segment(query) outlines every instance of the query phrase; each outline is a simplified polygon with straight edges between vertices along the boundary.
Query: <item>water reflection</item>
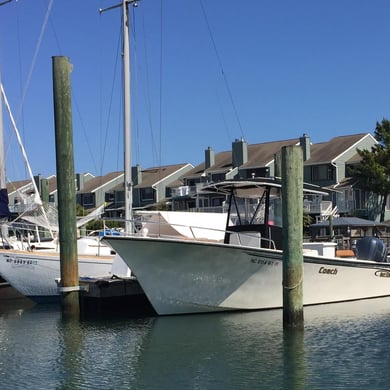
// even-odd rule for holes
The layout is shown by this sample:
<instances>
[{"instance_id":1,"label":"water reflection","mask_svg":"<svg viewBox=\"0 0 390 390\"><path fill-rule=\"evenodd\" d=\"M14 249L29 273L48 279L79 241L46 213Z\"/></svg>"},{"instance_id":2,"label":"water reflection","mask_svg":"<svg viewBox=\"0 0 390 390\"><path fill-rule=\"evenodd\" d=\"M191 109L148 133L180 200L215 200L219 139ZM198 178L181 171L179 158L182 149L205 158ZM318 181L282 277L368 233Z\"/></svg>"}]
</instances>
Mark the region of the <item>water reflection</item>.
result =
<instances>
[{"instance_id":1,"label":"water reflection","mask_svg":"<svg viewBox=\"0 0 390 390\"><path fill-rule=\"evenodd\" d=\"M283 332L281 311L124 319L64 320L57 306L37 306L0 311L0 383L8 388L32 389L51 388L71 389L90 388L151 389L310 389L365 388L388 389L390 354L386 342L390 329L390 298L376 300L305 308L305 331L290 330Z\"/></svg>"},{"instance_id":2,"label":"water reflection","mask_svg":"<svg viewBox=\"0 0 390 390\"><path fill-rule=\"evenodd\" d=\"M251 388L270 388L282 382L279 374L283 369L282 354L280 316L280 312L268 312L266 313L228 314L202 315L179 317L165 317L157 319L150 333L144 342L143 351L138 368L137 385L144 389L171 388L182 388L201 389L205 388L228 389ZM275 372L275 376L264 376L264 372Z\"/></svg>"},{"instance_id":3,"label":"water reflection","mask_svg":"<svg viewBox=\"0 0 390 390\"><path fill-rule=\"evenodd\" d=\"M390 329L390 298L383 298L337 305L332 310L331 305L313 308L307 311L310 315L305 335L305 339L308 346L308 358L310 373L309 384L321 383L317 388L324 389L331 388L386 389L390 380L390 374L388 369L390 362L390 351L386 343Z\"/></svg>"},{"instance_id":4,"label":"water reflection","mask_svg":"<svg viewBox=\"0 0 390 390\"><path fill-rule=\"evenodd\" d=\"M305 385L307 381L306 376L306 357L304 343L304 331L300 329L286 329L283 333L283 380L284 388L289 389L305 389Z\"/></svg>"}]
</instances>

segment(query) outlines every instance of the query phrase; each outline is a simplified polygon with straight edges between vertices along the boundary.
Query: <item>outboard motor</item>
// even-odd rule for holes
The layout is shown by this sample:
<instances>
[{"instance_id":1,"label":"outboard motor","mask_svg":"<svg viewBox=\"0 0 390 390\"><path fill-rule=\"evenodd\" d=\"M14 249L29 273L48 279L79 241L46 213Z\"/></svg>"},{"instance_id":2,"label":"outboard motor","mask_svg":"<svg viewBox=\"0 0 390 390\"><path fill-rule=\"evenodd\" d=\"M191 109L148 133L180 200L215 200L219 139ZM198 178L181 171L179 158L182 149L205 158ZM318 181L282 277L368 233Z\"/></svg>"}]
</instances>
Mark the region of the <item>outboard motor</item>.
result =
<instances>
[{"instance_id":1,"label":"outboard motor","mask_svg":"<svg viewBox=\"0 0 390 390\"><path fill-rule=\"evenodd\" d=\"M380 262L387 262L387 258L388 250L387 246L385 245L383 241L376 237L371 237L367 236L358 240L356 244L356 256L358 259L369 260Z\"/></svg>"}]
</instances>

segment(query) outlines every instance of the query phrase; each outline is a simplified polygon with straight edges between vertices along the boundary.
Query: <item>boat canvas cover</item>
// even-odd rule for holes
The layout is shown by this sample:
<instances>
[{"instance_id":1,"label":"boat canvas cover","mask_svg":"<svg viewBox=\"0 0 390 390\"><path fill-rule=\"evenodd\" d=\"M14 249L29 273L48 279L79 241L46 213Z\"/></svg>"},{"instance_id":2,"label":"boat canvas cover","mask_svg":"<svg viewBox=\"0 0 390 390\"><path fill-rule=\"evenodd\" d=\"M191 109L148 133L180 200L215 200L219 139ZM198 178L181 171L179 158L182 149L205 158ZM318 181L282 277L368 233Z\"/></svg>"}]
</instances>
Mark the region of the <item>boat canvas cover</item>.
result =
<instances>
[{"instance_id":1,"label":"boat canvas cover","mask_svg":"<svg viewBox=\"0 0 390 390\"><path fill-rule=\"evenodd\" d=\"M228 180L210 184L200 189L200 192L204 194L212 194L214 193L230 195L233 190L237 196L250 198L258 198L260 193L266 188L281 189L282 185L282 181L280 179L270 178L256 178L251 180ZM329 195L329 192L324 188L308 183L303 183L303 192L307 194L320 195Z\"/></svg>"},{"instance_id":2,"label":"boat canvas cover","mask_svg":"<svg viewBox=\"0 0 390 390\"><path fill-rule=\"evenodd\" d=\"M9 216L10 214L9 208L8 205L9 200L8 199L8 194L6 189L0 189L0 218L5 218Z\"/></svg>"}]
</instances>

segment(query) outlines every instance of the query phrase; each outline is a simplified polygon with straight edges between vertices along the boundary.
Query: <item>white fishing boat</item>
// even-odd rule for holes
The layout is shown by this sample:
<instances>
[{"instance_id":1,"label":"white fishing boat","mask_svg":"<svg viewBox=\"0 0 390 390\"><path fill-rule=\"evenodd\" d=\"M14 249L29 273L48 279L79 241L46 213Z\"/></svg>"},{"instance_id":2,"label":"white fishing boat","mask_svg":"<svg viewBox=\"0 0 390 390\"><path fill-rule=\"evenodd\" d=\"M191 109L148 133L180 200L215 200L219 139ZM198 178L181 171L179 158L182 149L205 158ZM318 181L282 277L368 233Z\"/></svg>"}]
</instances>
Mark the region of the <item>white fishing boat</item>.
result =
<instances>
[{"instance_id":1,"label":"white fishing boat","mask_svg":"<svg viewBox=\"0 0 390 390\"><path fill-rule=\"evenodd\" d=\"M201 240L185 238L149 237L144 234L110 237L104 238L113 247L135 274L142 288L155 310L160 315L240 310L253 310L281 308L283 304L282 280L283 252L281 201L281 182L276 180L259 178L247 181L228 181L211 185L204 190L227 195L229 199L229 212L226 218L227 223L223 240ZM368 238L357 249L356 258L343 258L334 256L336 244L332 242L316 243L312 242L303 244L304 262L303 305L311 305L371 298L390 295L390 264L386 263L387 248L378 238ZM316 193L312 187L309 192Z\"/></svg>"}]
</instances>

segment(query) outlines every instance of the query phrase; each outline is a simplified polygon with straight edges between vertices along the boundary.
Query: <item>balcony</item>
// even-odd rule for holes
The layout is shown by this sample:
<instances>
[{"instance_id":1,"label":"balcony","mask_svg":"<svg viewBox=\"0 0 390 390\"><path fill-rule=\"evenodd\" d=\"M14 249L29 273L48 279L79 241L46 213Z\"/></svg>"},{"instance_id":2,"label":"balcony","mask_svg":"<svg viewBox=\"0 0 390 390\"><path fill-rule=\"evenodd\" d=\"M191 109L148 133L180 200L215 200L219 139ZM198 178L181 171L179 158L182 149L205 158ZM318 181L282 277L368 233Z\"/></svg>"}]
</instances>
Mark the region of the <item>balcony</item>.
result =
<instances>
[{"instance_id":1,"label":"balcony","mask_svg":"<svg viewBox=\"0 0 390 390\"><path fill-rule=\"evenodd\" d=\"M304 202L303 209L305 213L310 214L316 214L323 215L332 210L332 202L330 201L312 201L304 200Z\"/></svg>"},{"instance_id":2,"label":"balcony","mask_svg":"<svg viewBox=\"0 0 390 390\"><path fill-rule=\"evenodd\" d=\"M174 188L171 189L171 194L172 198L192 197L196 195L198 193L199 189L205 186L205 183L198 183L194 186L182 186Z\"/></svg>"},{"instance_id":3,"label":"balcony","mask_svg":"<svg viewBox=\"0 0 390 390\"><path fill-rule=\"evenodd\" d=\"M171 194L172 198L175 198L186 197L190 196L191 191L191 187L189 186L179 186L181 187L173 188L172 187Z\"/></svg>"}]
</instances>

